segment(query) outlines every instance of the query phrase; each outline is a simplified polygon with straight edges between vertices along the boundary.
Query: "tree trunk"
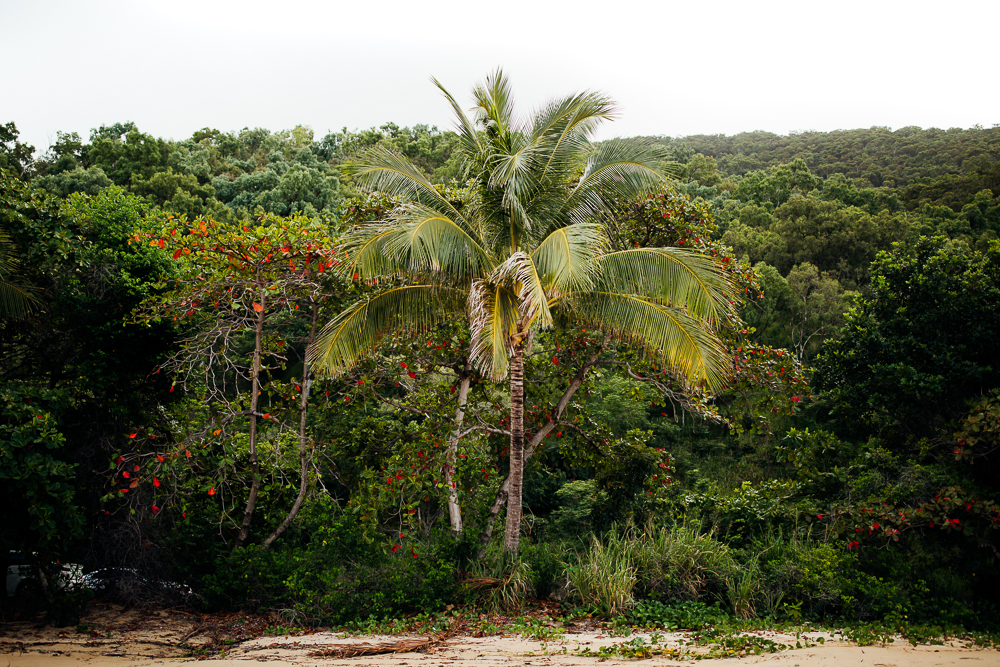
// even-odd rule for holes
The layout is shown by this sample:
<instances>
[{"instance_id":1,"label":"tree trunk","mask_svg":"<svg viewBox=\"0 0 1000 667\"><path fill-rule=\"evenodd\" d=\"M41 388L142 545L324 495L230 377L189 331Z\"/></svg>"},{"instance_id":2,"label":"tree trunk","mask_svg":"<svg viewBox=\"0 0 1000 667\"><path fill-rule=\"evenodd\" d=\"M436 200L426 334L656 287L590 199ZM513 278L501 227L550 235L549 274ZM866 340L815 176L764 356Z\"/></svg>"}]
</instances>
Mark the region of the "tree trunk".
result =
<instances>
[{"instance_id":1,"label":"tree trunk","mask_svg":"<svg viewBox=\"0 0 1000 667\"><path fill-rule=\"evenodd\" d=\"M311 370L306 356L303 361L303 367L301 383L300 402L299 439L300 443L300 489L291 509L283 521L262 543L262 548L266 549L289 527L304 501L308 488L308 470L314 449L309 447L309 439L306 435L306 429L309 387ZM310 349L315 339L318 316L318 303L314 301L312 305L312 318L310 331L305 350Z\"/></svg>"},{"instance_id":2,"label":"tree trunk","mask_svg":"<svg viewBox=\"0 0 1000 667\"><path fill-rule=\"evenodd\" d=\"M554 416L535 433L529 442L523 454L522 463L532 455L535 449L555 427L568 406L573 396L582 385L590 368L596 364L609 340L606 338L604 342L587 360L574 377L557 404ZM492 537L497 516L507 502L510 494L512 480L509 475L497 492L493 503L489 509L485 525L485 529L481 537L480 550L477 555L478 560L485 556L487 546ZM512 423L513 421L513 400L512 402ZM513 422L511 431L513 434Z\"/></svg>"},{"instance_id":3,"label":"tree trunk","mask_svg":"<svg viewBox=\"0 0 1000 667\"><path fill-rule=\"evenodd\" d=\"M510 416L509 478L509 492L507 500L507 512L504 542L504 552L517 554L519 548L520 526L522 515L522 489L524 458L524 340L521 336L515 343L509 371L511 411Z\"/></svg>"},{"instance_id":4,"label":"tree trunk","mask_svg":"<svg viewBox=\"0 0 1000 667\"><path fill-rule=\"evenodd\" d=\"M35 561L35 571L39 582L39 586L45 600L48 616L48 621L53 627L57 626L57 612L55 600L40 562Z\"/></svg>"},{"instance_id":5,"label":"tree trunk","mask_svg":"<svg viewBox=\"0 0 1000 667\"><path fill-rule=\"evenodd\" d=\"M452 530L461 535L463 528L461 510L458 500L457 486L454 480L454 476L458 458L458 449L461 428L464 422L465 410L471 383L471 372L470 365L467 359L463 372L460 375L458 394L458 404L455 415L455 428L450 437L447 452L447 462L445 468L445 480L448 487L448 504L449 514Z\"/></svg>"},{"instance_id":6,"label":"tree trunk","mask_svg":"<svg viewBox=\"0 0 1000 667\"><path fill-rule=\"evenodd\" d=\"M248 537L250 526L261 481L259 465L256 448L257 438L257 415L259 404L261 360L262 355L263 329L266 308L265 291L262 287L259 291L260 309L257 313L255 332L255 344L252 364L251 385L250 417L248 447L252 476L252 483L239 534L234 543L234 550L240 548Z\"/></svg>"}]
</instances>

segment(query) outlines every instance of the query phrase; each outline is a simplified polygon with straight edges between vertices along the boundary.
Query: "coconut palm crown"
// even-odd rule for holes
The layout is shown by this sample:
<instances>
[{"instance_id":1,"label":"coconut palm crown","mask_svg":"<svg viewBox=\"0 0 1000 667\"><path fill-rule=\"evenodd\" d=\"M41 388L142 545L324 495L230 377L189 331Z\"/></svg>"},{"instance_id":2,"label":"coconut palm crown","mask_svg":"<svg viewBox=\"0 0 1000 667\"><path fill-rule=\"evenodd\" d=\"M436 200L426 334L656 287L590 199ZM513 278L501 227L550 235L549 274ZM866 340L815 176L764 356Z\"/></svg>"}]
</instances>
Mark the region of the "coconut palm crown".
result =
<instances>
[{"instance_id":1,"label":"coconut palm crown","mask_svg":"<svg viewBox=\"0 0 1000 667\"><path fill-rule=\"evenodd\" d=\"M524 352L532 331L552 327L560 310L571 320L632 342L662 365L673 367L692 383L718 387L724 380L728 358L714 331L725 312L732 288L714 262L697 253L674 248L632 248L613 252L600 220L610 214L615 202L645 196L663 184L662 154L652 146L617 139L598 143L589 141L600 122L615 118L613 102L599 93L582 93L551 102L527 118L516 116L508 81L499 70L474 89L474 118L470 119L441 84L435 80L454 110L464 163L475 192L471 202L460 207L445 197L407 158L381 147L362 153L347 167L362 187L391 195L404 202L383 222L360 227L348 235L341 271L363 278L404 277L403 285L361 299L327 324L310 353L316 367L334 376L346 372L377 345L381 336L393 330L426 329L461 311L468 319L472 334L470 361L486 378L509 381L511 397L510 495L508 499L505 549L517 550L521 509L521 469L523 465Z\"/></svg>"}]
</instances>

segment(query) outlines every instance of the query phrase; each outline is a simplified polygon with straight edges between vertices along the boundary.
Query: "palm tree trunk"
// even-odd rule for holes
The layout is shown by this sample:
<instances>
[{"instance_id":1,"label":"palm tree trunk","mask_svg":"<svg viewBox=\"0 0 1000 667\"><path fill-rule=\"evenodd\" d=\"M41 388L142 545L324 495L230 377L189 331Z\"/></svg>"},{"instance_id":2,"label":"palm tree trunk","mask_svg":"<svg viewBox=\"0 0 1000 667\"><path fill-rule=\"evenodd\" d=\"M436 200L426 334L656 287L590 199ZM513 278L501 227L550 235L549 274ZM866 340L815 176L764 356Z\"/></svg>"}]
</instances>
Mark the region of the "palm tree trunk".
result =
<instances>
[{"instance_id":1,"label":"palm tree trunk","mask_svg":"<svg viewBox=\"0 0 1000 667\"><path fill-rule=\"evenodd\" d=\"M300 398L299 442L300 446L300 489L291 509L283 521L262 543L262 548L267 549L290 525L303 503L308 489L308 469L312 459L312 450L309 446L310 439L306 436L306 430L309 386L311 370L307 356L303 361ZM312 305L312 318L310 331L307 342L306 349L311 347L315 339L318 316L318 303L314 301Z\"/></svg>"},{"instance_id":2,"label":"palm tree trunk","mask_svg":"<svg viewBox=\"0 0 1000 667\"><path fill-rule=\"evenodd\" d=\"M259 404L261 362L263 338L263 328L266 308L265 291L262 287L259 291L260 309L256 314L255 343L252 365L251 380L251 398L249 412L250 422L249 427L248 446L252 477L251 489L245 509L240 531L234 543L234 550L240 548L247 539L261 480L256 448L257 440L257 415Z\"/></svg>"},{"instance_id":3,"label":"palm tree trunk","mask_svg":"<svg viewBox=\"0 0 1000 667\"><path fill-rule=\"evenodd\" d=\"M599 361L601 354L607 345L610 339L606 337L604 342L587 360L579 370L558 402L553 417L534 434L524 452L523 461L530 457L535 449L555 427L567 408L573 396L582 385L590 369ZM485 529L480 540L480 549L477 556L480 560L485 557L487 547L493 535L496 517L507 502L511 489L511 479L509 475L497 492L493 503L488 511Z\"/></svg>"},{"instance_id":4,"label":"palm tree trunk","mask_svg":"<svg viewBox=\"0 0 1000 667\"><path fill-rule=\"evenodd\" d=\"M458 404L455 416L455 427L449 440L447 455L447 462L445 466L445 479L449 493L448 504L449 514L452 530L461 535L463 528L461 510L458 500L457 486L454 480L457 459L457 455L461 428L464 422L464 410L466 405L471 383L471 368L467 359L464 370L460 376L460 380L458 392Z\"/></svg>"},{"instance_id":5,"label":"palm tree trunk","mask_svg":"<svg viewBox=\"0 0 1000 667\"><path fill-rule=\"evenodd\" d=\"M524 458L524 341L522 336L515 341L513 354L510 361L509 372L511 408L510 418L509 475L509 494L507 505L506 527L504 541L504 552L516 554L519 548L520 525L522 516L522 489Z\"/></svg>"}]
</instances>

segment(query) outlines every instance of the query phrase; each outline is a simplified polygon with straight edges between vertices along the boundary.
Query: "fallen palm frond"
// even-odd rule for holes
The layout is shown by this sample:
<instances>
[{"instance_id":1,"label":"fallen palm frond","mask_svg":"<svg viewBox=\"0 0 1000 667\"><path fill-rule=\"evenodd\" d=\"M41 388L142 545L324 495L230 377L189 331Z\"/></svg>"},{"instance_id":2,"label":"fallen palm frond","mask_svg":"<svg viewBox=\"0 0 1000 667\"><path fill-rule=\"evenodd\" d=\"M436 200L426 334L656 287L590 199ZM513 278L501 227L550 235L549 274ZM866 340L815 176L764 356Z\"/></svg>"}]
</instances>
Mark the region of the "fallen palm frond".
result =
<instances>
[{"instance_id":1,"label":"fallen palm frond","mask_svg":"<svg viewBox=\"0 0 1000 667\"><path fill-rule=\"evenodd\" d=\"M492 588L505 584L505 580L497 578L487 577L471 577L462 580L462 585L476 591Z\"/></svg>"},{"instance_id":2,"label":"fallen palm frond","mask_svg":"<svg viewBox=\"0 0 1000 667\"><path fill-rule=\"evenodd\" d=\"M311 657L348 658L373 655L404 653L425 650L439 645L445 642L450 634L450 631L444 631L436 634L419 638L399 640L374 644L367 643L330 645L325 648L307 653Z\"/></svg>"},{"instance_id":3,"label":"fallen palm frond","mask_svg":"<svg viewBox=\"0 0 1000 667\"><path fill-rule=\"evenodd\" d=\"M530 568L526 563L502 554L498 561L483 560L473 564L471 576L464 577L462 581L463 587L480 599L483 606L491 612L512 612L520 610L524 599L529 593L531 586Z\"/></svg>"}]
</instances>

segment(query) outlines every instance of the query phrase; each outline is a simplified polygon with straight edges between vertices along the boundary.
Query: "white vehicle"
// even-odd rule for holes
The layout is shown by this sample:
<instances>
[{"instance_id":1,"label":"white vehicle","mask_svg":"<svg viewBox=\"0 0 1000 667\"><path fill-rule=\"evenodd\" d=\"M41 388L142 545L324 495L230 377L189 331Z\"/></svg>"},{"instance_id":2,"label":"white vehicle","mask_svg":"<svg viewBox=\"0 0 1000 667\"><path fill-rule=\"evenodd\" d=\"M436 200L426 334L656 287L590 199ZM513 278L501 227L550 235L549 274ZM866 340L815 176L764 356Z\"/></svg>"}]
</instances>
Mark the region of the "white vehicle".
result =
<instances>
[{"instance_id":1,"label":"white vehicle","mask_svg":"<svg viewBox=\"0 0 1000 667\"><path fill-rule=\"evenodd\" d=\"M139 574L136 570L129 568L104 568L82 576L80 583L98 593L107 591L122 583L136 585L180 593L185 596L192 595L193 591L188 585L162 580L151 580Z\"/></svg>"},{"instance_id":2,"label":"white vehicle","mask_svg":"<svg viewBox=\"0 0 1000 667\"><path fill-rule=\"evenodd\" d=\"M6 597L16 597L26 595L38 590L38 584L33 567L23 556L16 552L10 552L6 577ZM54 583L57 587L62 588L69 586L76 586L85 585L83 566L78 564L64 564Z\"/></svg>"}]
</instances>

